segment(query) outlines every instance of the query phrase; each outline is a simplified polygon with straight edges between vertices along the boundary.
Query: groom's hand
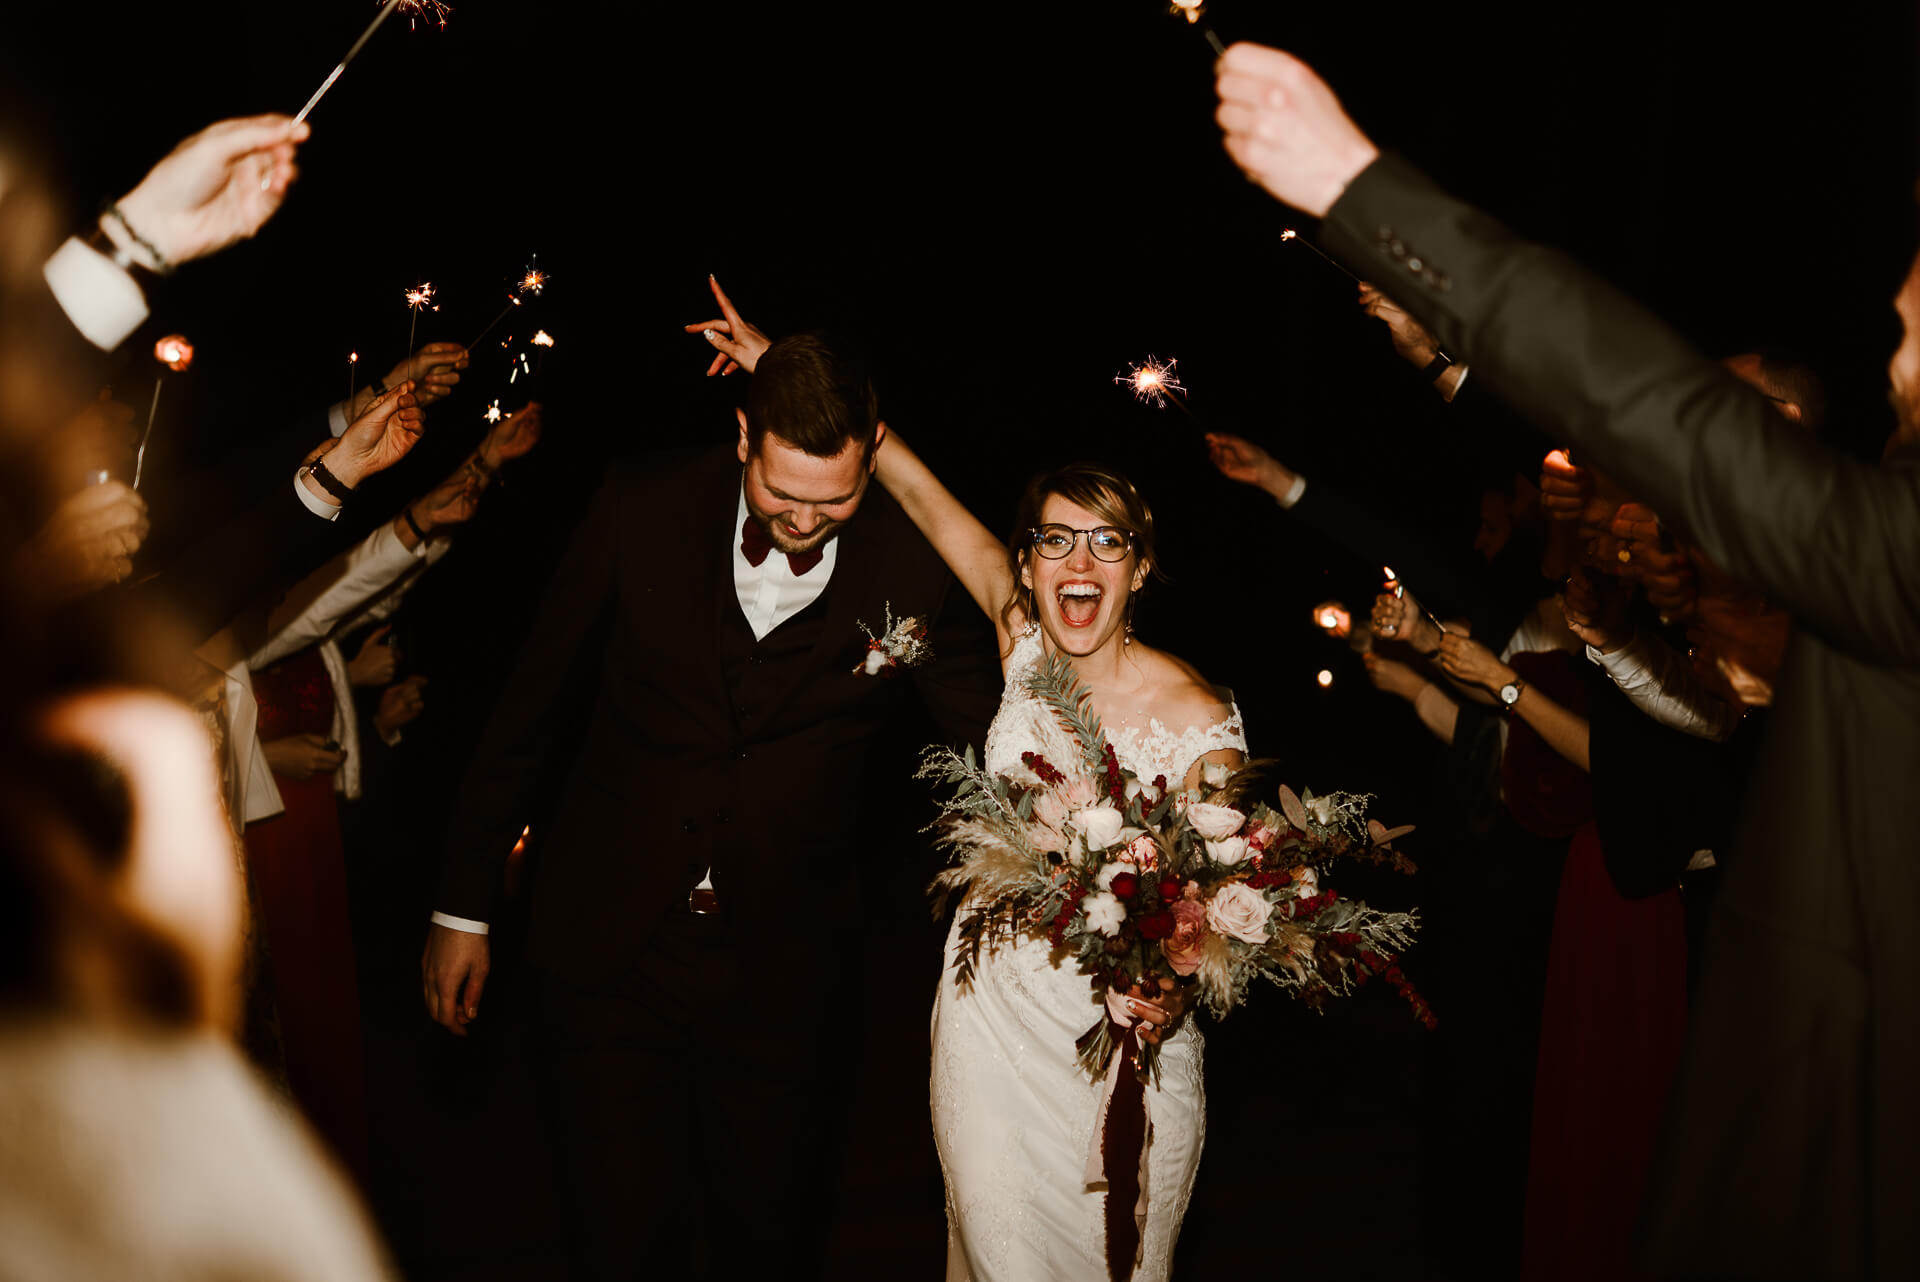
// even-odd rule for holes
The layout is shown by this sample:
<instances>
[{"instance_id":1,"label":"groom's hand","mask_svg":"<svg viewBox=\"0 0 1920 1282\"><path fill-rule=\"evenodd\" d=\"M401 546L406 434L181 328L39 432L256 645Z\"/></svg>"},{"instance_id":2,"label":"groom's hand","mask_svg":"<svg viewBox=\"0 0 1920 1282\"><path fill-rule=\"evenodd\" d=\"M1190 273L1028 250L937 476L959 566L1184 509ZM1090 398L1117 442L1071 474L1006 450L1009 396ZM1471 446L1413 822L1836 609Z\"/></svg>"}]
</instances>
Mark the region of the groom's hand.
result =
<instances>
[{"instance_id":1,"label":"groom's hand","mask_svg":"<svg viewBox=\"0 0 1920 1282\"><path fill-rule=\"evenodd\" d=\"M456 1035L465 1036L467 1024L477 1018L481 994L489 971L490 959L488 936L433 924L430 928L422 959L423 994L430 1017Z\"/></svg>"}]
</instances>

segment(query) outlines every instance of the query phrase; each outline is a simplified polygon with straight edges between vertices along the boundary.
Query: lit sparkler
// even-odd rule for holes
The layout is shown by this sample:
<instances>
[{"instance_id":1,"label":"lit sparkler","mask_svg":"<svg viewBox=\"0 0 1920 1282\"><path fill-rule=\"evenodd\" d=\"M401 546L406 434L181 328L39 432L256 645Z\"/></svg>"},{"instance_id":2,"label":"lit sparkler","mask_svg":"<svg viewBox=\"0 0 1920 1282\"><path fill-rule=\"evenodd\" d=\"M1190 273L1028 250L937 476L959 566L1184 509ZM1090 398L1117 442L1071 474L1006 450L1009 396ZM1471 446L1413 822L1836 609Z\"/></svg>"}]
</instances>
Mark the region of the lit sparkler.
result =
<instances>
[{"instance_id":1,"label":"lit sparkler","mask_svg":"<svg viewBox=\"0 0 1920 1282\"><path fill-rule=\"evenodd\" d=\"M429 281L404 291L404 298L410 309L411 316L407 349L410 371L418 316L421 310L430 304L435 294L435 288ZM436 304L434 310L439 310Z\"/></svg>"},{"instance_id":2,"label":"lit sparkler","mask_svg":"<svg viewBox=\"0 0 1920 1282\"><path fill-rule=\"evenodd\" d=\"M520 306L523 297L529 295L537 297L542 294L550 278L548 274L537 268L537 253L528 269L519 280L514 292L508 296L507 304L468 346L469 352L516 307Z\"/></svg>"},{"instance_id":3,"label":"lit sparkler","mask_svg":"<svg viewBox=\"0 0 1920 1282\"><path fill-rule=\"evenodd\" d=\"M545 330L538 330L531 340L532 345L550 348L554 346L554 339Z\"/></svg>"},{"instance_id":4,"label":"lit sparkler","mask_svg":"<svg viewBox=\"0 0 1920 1282\"><path fill-rule=\"evenodd\" d=\"M1340 601L1328 601L1315 608L1314 617L1315 624L1335 638L1345 639L1350 635L1351 623L1350 613Z\"/></svg>"},{"instance_id":5,"label":"lit sparkler","mask_svg":"<svg viewBox=\"0 0 1920 1282\"><path fill-rule=\"evenodd\" d=\"M184 372L190 367L194 353L193 347L184 336L176 334L163 337L156 342L153 357L163 365L163 371L156 379L148 420L136 450L136 461L132 487L138 491L143 471L144 455L156 421L158 404L165 378L165 371Z\"/></svg>"},{"instance_id":6,"label":"lit sparkler","mask_svg":"<svg viewBox=\"0 0 1920 1282\"><path fill-rule=\"evenodd\" d=\"M1209 24L1204 22L1205 0L1171 0L1171 13L1184 17L1190 26L1195 26L1207 41L1216 55L1225 54L1226 47Z\"/></svg>"},{"instance_id":7,"label":"lit sparkler","mask_svg":"<svg viewBox=\"0 0 1920 1282\"><path fill-rule=\"evenodd\" d=\"M349 357L349 394L346 402L347 412L351 414L353 400L356 388L357 365L358 359L357 351L351 351Z\"/></svg>"},{"instance_id":8,"label":"lit sparkler","mask_svg":"<svg viewBox=\"0 0 1920 1282\"><path fill-rule=\"evenodd\" d=\"M1286 228L1282 230L1280 238L1282 242L1294 242L1303 245L1324 261L1359 284L1359 278L1346 268L1322 251L1309 240L1303 237L1294 228Z\"/></svg>"},{"instance_id":9,"label":"lit sparkler","mask_svg":"<svg viewBox=\"0 0 1920 1282\"><path fill-rule=\"evenodd\" d=\"M1334 675L1330 670L1322 669L1316 674L1316 683L1323 689L1327 689L1331 687L1334 681Z\"/></svg>"},{"instance_id":10,"label":"lit sparkler","mask_svg":"<svg viewBox=\"0 0 1920 1282\"><path fill-rule=\"evenodd\" d=\"M1130 367L1127 374L1116 377L1114 382L1128 386L1138 401L1161 407L1171 404L1192 419L1191 413L1180 394L1186 390L1175 372L1177 361L1173 357L1162 363L1150 355L1144 363Z\"/></svg>"},{"instance_id":11,"label":"lit sparkler","mask_svg":"<svg viewBox=\"0 0 1920 1282\"><path fill-rule=\"evenodd\" d=\"M483 413L483 419L490 424L498 423L504 417L497 397Z\"/></svg>"},{"instance_id":12,"label":"lit sparkler","mask_svg":"<svg viewBox=\"0 0 1920 1282\"><path fill-rule=\"evenodd\" d=\"M330 89L380 26L397 9L404 9L411 15L416 27L419 18L424 15L444 29L450 6L437 0L386 0L380 10L292 121L295 126L305 119Z\"/></svg>"}]
</instances>

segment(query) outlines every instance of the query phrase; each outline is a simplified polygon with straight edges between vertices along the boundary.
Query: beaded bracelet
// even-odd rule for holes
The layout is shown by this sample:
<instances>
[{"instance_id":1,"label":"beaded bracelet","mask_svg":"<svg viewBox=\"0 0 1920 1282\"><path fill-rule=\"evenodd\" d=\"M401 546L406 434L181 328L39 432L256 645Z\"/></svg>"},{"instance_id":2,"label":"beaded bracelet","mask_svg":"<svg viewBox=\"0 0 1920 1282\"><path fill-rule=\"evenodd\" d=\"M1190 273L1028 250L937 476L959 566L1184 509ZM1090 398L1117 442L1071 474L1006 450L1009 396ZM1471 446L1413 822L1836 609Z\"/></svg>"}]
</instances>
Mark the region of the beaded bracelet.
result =
<instances>
[{"instance_id":1,"label":"beaded bracelet","mask_svg":"<svg viewBox=\"0 0 1920 1282\"><path fill-rule=\"evenodd\" d=\"M152 258L151 265L140 263L122 250L114 254L115 262L124 268L130 265L139 265L163 277L173 275L174 268L153 244L140 235L131 225L116 203L109 203L102 213L118 222L131 240Z\"/></svg>"}]
</instances>

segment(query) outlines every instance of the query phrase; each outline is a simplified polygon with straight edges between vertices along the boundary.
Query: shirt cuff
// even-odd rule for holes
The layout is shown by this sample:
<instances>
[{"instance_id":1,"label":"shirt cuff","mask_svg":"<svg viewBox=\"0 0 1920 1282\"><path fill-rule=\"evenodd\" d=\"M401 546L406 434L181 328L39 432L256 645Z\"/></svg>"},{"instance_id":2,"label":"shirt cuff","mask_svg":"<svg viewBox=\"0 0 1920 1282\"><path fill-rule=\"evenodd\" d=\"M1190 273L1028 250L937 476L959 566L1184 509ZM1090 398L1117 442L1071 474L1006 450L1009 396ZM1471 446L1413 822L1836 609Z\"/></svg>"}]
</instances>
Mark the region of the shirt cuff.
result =
<instances>
[{"instance_id":1,"label":"shirt cuff","mask_svg":"<svg viewBox=\"0 0 1920 1282\"><path fill-rule=\"evenodd\" d=\"M1303 496L1307 487L1306 477L1296 474L1293 482L1285 493L1277 497L1278 504L1284 509L1289 509L1296 505Z\"/></svg>"},{"instance_id":2,"label":"shirt cuff","mask_svg":"<svg viewBox=\"0 0 1920 1282\"><path fill-rule=\"evenodd\" d=\"M70 238L47 260L42 273L57 302L78 331L102 351L113 351L145 321L150 311L140 285L112 260L75 238Z\"/></svg>"},{"instance_id":3,"label":"shirt cuff","mask_svg":"<svg viewBox=\"0 0 1920 1282\"><path fill-rule=\"evenodd\" d=\"M314 494L301 480L300 474L297 470L293 479L294 489L301 502L315 515L330 521L337 521L342 511L342 507L330 503Z\"/></svg>"},{"instance_id":4,"label":"shirt cuff","mask_svg":"<svg viewBox=\"0 0 1920 1282\"><path fill-rule=\"evenodd\" d=\"M329 406L328 419L331 435L335 438L341 437L350 425L348 414L349 405L346 401Z\"/></svg>"},{"instance_id":5,"label":"shirt cuff","mask_svg":"<svg viewBox=\"0 0 1920 1282\"><path fill-rule=\"evenodd\" d=\"M431 923L466 933L485 935L489 934L489 927L488 923L462 918L435 911L431 915Z\"/></svg>"}]
</instances>

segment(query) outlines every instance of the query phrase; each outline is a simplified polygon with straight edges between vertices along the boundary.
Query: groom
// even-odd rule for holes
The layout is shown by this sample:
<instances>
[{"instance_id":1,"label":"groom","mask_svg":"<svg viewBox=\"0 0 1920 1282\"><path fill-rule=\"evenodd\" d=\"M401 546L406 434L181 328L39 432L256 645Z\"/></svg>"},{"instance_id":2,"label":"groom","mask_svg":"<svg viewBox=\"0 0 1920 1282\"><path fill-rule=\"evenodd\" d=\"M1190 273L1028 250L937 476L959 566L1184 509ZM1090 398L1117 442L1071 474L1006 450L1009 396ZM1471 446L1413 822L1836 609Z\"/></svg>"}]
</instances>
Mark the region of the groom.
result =
<instances>
[{"instance_id":1,"label":"groom","mask_svg":"<svg viewBox=\"0 0 1920 1282\"><path fill-rule=\"evenodd\" d=\"M715 1277L814 1277L835 1169L833 1095L860 1043L853 967L875 964L859 946L857 874L877 793L904 783L907 763L870 761L878 736L912 684L948 733L980 743L1002 683L990 642L957 628L978 618L933 550L871 477L883 427L866 367L836 341L803 333L772 344L753 373L736 445L666 463L642 460L615 465L560 565L516 669L477 748L451 822L447 864L422 965L429 1014L457 1034L477 1015L503 864L530 813L546 762L573 759L532 874L528 964L534 978L537 1043L563 1166L564 1231L583 1278L684 1277L704 1258ZM889 616L923 623L934 657L913 666L864 662Z\"/></svg>"}]
</instances>

